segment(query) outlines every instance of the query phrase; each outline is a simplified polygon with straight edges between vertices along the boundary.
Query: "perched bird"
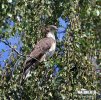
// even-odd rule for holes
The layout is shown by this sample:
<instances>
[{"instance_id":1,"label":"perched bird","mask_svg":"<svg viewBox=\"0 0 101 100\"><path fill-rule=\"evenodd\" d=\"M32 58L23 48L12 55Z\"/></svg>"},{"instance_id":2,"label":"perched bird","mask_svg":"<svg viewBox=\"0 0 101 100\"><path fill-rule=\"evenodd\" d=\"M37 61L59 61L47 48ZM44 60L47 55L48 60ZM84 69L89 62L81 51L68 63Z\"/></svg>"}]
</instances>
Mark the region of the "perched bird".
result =
<instances>
[{"instance_id":1,"label":"perched bird","mask_svg":"<svg viewBox=\"0 0 101 100\"><path fill-rule=\"evenodd\" d=\"M54 32L55 33L57 29L57 27L53 25L48 26L45 30L46 32L46 37L41 39L35 46L34 48L28 57L25 61L24 66L23 75L24 79L26 76L31 70L33 68L38 64L39 64L39 62L45 61L49 58L47 57L50 57L54 54L56 46L56 41Z\"/></svg>"}]
</instances>

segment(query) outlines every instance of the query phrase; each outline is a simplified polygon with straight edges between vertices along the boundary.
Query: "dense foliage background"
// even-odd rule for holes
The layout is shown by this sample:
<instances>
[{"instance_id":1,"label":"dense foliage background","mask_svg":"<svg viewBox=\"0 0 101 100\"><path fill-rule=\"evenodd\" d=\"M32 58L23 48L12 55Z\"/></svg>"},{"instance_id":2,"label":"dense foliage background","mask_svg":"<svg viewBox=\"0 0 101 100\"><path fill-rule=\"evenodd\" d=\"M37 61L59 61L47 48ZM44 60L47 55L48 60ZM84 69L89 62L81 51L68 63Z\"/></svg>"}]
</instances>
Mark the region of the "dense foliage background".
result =
<instances>
[{"instance_id":1,"label":"dense foliage background","mask_svg":"<svg viewBox=\"0 0 101 100\"><path fill-rule=\"evenodd\" d=\"M81 97L77 95L77 91L79 91L83 88L87 90L95 90L98 96L101 92L101 70L100 72L101 66L101 0L0 0L0 41L3 42L10 47L12 51L9 59L5 61L5 66L3 70L1 64L0 71L0 100L68 100L72 99L79 100ZM42 31L43 27L52 24L59 26L58 19L60 16L65 19L68 17L70 21L70 27L66 30L66 34L62 42L57 39L57 49L54 56L45 64L43 63L39 65L37 69L33 70L31 76L25 81L23 85L20 85L21 73L23 68L23 64L26 57L32 49L37 41L41 38L44 37L44 33ZM5 40L6 40L17 33L21 36L21 40L23 45L19 53L16 49L18 45L13 46ZM56 74L55 72L54 65L58 66L59 70ZM13 27L9 24L8 20L13 22ZM92 100L96 99L95 95ZM4 49L2 52L6 52ZM9 30L11 31L4 31Z\"/></svg>"}]
</instances>

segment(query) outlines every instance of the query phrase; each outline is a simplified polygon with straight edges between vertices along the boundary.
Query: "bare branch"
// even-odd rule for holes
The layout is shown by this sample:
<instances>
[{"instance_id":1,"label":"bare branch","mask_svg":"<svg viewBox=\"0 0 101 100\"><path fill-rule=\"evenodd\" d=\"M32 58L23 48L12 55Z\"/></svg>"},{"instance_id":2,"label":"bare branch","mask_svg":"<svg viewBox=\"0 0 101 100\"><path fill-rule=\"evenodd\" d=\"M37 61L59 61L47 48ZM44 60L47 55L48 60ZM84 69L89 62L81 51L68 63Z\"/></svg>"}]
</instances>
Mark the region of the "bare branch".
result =
<instances>
[{"instance_id":1,"label":"bare branch","mask_svg":"<svg viewBox=\"0 0 101 100\"><path fill-rule=\"evenodd\" d=\"M2 40L0 39L1 42L3 42L5 45L9 46L12 50L15 51L19 56L26 57L26 56L25 56L17 51L14 47L10 45L10 43L6 40L6 41L5 40ZM27 56L27 57L29 57L36 60L36 61L40 62L39 60L33 57ZM7 42L6 42L7 41Z\"/></svg>"},{"instance_id":2,"label":"bare branch","mask_svg":"<svg viewBox=\"0 0 101 100\"><path fill-rule=\"evenodd\" d=\"M22 54L17 51L14 47L9 44L9 41L8 43L4 40L0 40L2 42L6 45L8 46L19 55L22 56L24 56Z\"/></svg>"}]
</instances>

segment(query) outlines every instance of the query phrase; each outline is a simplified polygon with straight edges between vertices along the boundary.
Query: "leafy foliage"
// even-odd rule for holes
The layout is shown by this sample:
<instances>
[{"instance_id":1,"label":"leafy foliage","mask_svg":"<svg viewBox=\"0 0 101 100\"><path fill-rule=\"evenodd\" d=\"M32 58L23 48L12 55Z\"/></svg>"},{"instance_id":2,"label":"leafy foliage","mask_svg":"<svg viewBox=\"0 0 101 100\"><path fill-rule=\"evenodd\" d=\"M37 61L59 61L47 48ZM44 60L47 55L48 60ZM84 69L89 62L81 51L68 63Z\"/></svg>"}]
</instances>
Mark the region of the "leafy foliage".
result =
<instances>
[{"instance_id":1,"label":"leafy foliage","mask_svg":"<svg viewBox=\"0 0 101 100\"><path fill-rule=\"evenodd\" d=\"M74 1L68 0L14 0L0 0L1 8L0 15L0 39L7 39L12 36L18 31L19 34L23 43L22 51L22 55L21 55L13 50L16 48L12 48L12 52L17 53L17 59L13 56L10 57L12 61L11 63L6 62L5 69L0 68L0 99L3 100L30 100L68 100L73 99L78 100L78 98L75 94L79 90L83 88L90 90L95 90L99 93L101 92L100 88L101 88L100 82L97 85L97 79L100 81L99 74L100 76L101 72L96 73L96 69L101 67L101 39L101 5L100 0L72 0ZM65 39L61 42L57 40L57 50L53 58L52 58L47 62L46 67L43 63L39 65L37 69L33 70L31 76L25 81L23 85L20 85L20 80L23 67L23 63L26 55L30 52L34 45L44 34L42 31L43 27L50 24L54 24L58 25L58 19L61 15L65 20L68 15L70 22L70 27L66 30L67 34L65 35ZM58 73L54 76L54 65L58 65L60 69ZM9 19L15 23L12 28L7 21L5 21ZM10 30L11 28L11 32L3 30Z\"/></svg>"}]
</instances>

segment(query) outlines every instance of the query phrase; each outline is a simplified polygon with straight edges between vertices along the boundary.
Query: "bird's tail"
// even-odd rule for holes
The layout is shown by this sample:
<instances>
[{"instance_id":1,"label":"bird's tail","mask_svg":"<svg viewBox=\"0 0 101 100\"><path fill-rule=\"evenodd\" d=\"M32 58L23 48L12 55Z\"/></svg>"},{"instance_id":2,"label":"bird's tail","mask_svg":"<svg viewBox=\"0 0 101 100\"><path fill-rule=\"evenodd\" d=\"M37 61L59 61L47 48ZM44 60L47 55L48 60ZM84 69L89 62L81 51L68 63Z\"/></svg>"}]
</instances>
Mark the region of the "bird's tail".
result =
<instances>
[{"instance_id":1,"label":"bird's tail","mask_svg":"<svg viewBox=\"0 0 101 100\"><path fill-rule=\"evenodd\" d=\"M21 81L20 80L21 85L24 81L25 79L26 81L27 76L30 72L32 68L33 65L34 67L35 63L34 59L27 59L24 64L24 68L22 72Z\"/></svg>"},{"instance_id":2,"label":"bird's tail","mask_svg":"<svg viewBox=\"0 0 101 100\"><path fill-rule=\"evenodd\" d=\"M26 64L23 70L23 77L26 78L27 74L30 73L33 63L31 62L28 64Z\"/></svg>"}]
</instances>

